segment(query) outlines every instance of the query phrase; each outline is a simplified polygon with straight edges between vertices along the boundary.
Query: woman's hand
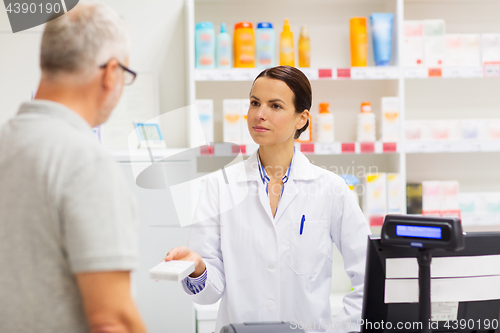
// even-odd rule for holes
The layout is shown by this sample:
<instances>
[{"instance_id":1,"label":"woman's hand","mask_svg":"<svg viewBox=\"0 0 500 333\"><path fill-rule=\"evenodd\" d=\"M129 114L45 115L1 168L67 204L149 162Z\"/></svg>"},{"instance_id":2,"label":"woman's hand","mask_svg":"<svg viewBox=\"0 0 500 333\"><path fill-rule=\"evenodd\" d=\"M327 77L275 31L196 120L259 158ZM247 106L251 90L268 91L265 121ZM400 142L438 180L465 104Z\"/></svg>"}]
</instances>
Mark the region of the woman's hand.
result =
<instances>
[{"instance_id":1,"label":"woman's hand","mask_svg":"<svg viewBox=\"0 0 500 333\"><path fill-rule=\"evenodd\" d=\"M206 266L203 260L199 254L191 250L188 247L182 246L173 248L169 251L163 261L179 260L186 261L191 261L195 262L195 268L194 272L189 276L193 278L198 277L202 275L206 269Z\"/></svg>"}]
</instances>

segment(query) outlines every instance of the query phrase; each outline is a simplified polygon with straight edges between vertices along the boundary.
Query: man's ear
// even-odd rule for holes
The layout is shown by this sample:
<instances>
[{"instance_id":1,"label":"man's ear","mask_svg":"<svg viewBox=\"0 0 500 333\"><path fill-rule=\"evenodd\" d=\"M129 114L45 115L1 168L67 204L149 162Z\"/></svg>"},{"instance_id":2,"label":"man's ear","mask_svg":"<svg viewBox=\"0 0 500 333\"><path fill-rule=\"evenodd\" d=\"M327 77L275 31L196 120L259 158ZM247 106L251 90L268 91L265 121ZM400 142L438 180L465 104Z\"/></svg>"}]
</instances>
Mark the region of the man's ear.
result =
<instances>
[{"instance_id":1,"label":"man's ear","mask_svg":"<svg viewBox=\"0 0 500 333\"><path fill-rule=\"evenodd\" d=\"M115 59L111 59L108 63L104 69L104 71L102 83L105 90L112 90L115 88L118 78L118 73L117 69L118 67L118 63Z\"/></svg>"},{"instance_id":2,"label":"man's ear","mask_svg":"<svg viewBox=\"0 0 500 333\"><path fill-rule=\"evenodd\" d=\"M304 127L306 124L309 118L309 110L306 109L300 114L298 123L296 125L296 129L300 129Z\"/></svg>"}]
</instances>

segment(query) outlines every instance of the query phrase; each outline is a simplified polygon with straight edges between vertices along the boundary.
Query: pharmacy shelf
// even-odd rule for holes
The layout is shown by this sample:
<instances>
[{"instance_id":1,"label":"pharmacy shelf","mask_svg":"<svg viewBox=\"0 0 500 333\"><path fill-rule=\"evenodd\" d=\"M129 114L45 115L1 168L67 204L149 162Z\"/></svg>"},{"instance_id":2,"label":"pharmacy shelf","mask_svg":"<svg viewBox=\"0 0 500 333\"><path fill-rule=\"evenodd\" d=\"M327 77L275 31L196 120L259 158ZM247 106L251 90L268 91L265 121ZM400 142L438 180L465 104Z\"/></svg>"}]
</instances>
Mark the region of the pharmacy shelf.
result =
<instances>
[{"instance_id":1,"label":"pharmacy shelf","mask_svg":"<svg viewBox=\"0 0 500 333\"><path fill-rule=\"evenodd\" d=\"M324 155L358 154L393 154L399 152L399 145L395 142L343 142L321 143L295 143L296 148L305 154ZM199 156L235 156L241 153L245 156L250 155L257 150L258 146L256 143L239 145L224 143L215 143L212 145L207 145L199 148Z\"/></svg>"},{"instance_id":2,"label":"pharmacy shelf","mask_svg":"<svg viewBox=\"0 0 500 333\"><path fill-rule=\"evenodd\" d=\"M406 153L450 153L483 152L500 152L500 140L478 141L480 140L471 140L467 141L407 141L404 149Z\"/></svg>"},{"instance_id":3,"label":"pharmacy shelf","mask_svg":"<svg viewBox=\"0 0 500 333\"><path fill-rule=\"evenodd\" d=\"M186 152L187 148L165 149L158 149L154 148L149 150L147 149L127 149L119 148L107 147L110 152L113 156L117 162L123 163L132 162L145 162L152 163L157 162L172 156ZM189 161L188 155L184 154L179 156L178 161Z\"/></svg>"},{"instance_id":4,"label":"pharmacy shelf","mask_svg":"<svg viewBox=\"0 0 500 333\"><path fill-rule=\"evenodd\" d=\"M400 78L400 68L391 66L389 67L362 67L340 68L299 68L311 81L332 80L396 80ZM467 67L447 67L437 68L417 67L403 68L403 78L408 79L451 78L496 78L500 77L500 63L491 63L483 66ZM257 68L233 68L231 69L195 69L194 74L196 82L205 81L253 81L255 78L263 69Z\"/></svg>"},{"instance_id":5,"label":"pharmacy shelf","mask_svg":"<svg viewBox=\"0 0 500 333\"><path fill-rule=\"evenodd\" d=\"M344 80L348 79L357 80L399 80L400 72L398 67L388 66L386 67L362 67L340 68L299 68L311 81L320 80ZM263 69L257 68L234 68L230 69L196 69L194 73L195 81L253 81L255 78Z\"/></svg>"},{"instance_id":6,"label":"pharmacy shelf","mask_svg":"<svg viewBox=\"0 0 500 333\"><path fill-rule=\"evenodd\" d=\"M447 67L437 68L417 67L403 68L403 74L404 78L409 79L443 78L496 78L500 77L500 63L486 63L482 66L468 67Z\"/></svg>"}]
</instances>

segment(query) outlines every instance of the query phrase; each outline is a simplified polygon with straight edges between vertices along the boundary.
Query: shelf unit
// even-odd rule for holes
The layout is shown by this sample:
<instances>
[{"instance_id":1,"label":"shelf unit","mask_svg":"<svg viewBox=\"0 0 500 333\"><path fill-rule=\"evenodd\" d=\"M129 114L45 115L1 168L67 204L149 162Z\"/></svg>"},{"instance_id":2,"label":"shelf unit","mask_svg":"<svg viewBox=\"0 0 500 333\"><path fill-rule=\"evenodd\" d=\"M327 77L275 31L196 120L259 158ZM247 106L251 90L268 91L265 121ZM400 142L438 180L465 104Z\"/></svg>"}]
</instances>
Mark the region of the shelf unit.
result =
<instances>
[{"instance_id":1,"label":"shelf unit","mask_svg":"<svg viewBox=\"0 0 500 333\"><path fill-rule=\"evenodd\" d=\"M253 80L261 70L257 69L203 70L194 68L194 26L197 21L213 21L216 27L224 21L230 28L236 22L245 20L254 22L263 21L273 22L278 36L284 17L290 18L292 30L297 38L300 24L307 24L310 32L312 48L311 68L300 68L310 80L313 88L313 111L321 101L331 101L331 110L335 117L337 142L325 145L316 143L296 144L311 160L319 158L332 164L351 158L353 163L376 164L392 169L383 171L394 172L395 165L403 180L402 200L406 200L406 182L439 179L446 180L457 179L466 191L478 188L500 189L500 178L491 167L484 167L488 172L479 172L470 158L475 158L485 162L500 155L500 141L406 141L402 125L400 134L401 140L396 143L376 142L368 145L354 141L355 116L362 101L370 100L379 119L380 97L399 96L401 125L408 119L447 119L500 118L500 106L490 94L482 99L474 90L491 91L500 86L500 63L489 63L477 67L407 68L401 66L397 56L401 53L403 20L445 18L447 33L500 33L500 25L491 13L500 8L498 1L484 0L452 0L445 3L434 0L425 1L405 0L336 0L332 1L314 0L305 15L299 0L266 2L262 1L186 0L187 62L188 79L187 86L189 105L199 98L214 99L216 142L221 140L221 102L222 98L247 98ZM374 67L371 58L371 46L369 41L369 66L362 68L349 68L348 18L356 16L368 16L373 12L393 12L395 16L395 32L393 46L393 64L389 67ZM256 145L251 144L234 147L229 151L216 143L213 147L200 148L200 156L229 157L242 153L247 156L256 149ZM470 10L479 3L487 14L483 20L470 16ZM199 146L195 141L195 133L191 130L189 138L191 148ZM194 128L196 116L194 109L189 116L190 129ZM448 173L444 168L453 167L448 163L441 163L449 159L459 163ZM428 171L424 172L415 169L415 165L427 165ZM454 95L457 101L446 108L442 103L451 101ZM469 177L470 172L482 174L476 177ZM458 112L453 112L452 107L457 107Z\"/></svg>"}]
</instances>

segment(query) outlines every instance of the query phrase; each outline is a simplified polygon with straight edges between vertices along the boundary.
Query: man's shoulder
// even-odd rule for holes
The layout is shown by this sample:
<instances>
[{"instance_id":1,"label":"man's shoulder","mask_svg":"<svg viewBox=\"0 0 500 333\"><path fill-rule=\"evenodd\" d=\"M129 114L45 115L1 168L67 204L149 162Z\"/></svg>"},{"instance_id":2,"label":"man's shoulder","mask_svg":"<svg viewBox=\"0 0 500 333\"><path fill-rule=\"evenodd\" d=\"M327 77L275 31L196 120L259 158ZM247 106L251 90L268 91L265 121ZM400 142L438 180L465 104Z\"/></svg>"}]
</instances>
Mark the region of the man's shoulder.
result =
<instances>
[{"instance_id":1,"label":"man's shoulder","mask_svg":"<svg viewBox=\"0 0 500 333\"><path fill-rule=\"evenodd\" d=\"M25 154L26 161L34 158L37 160L50 160L49 164L56 164L60 167L66 166L77 167L83 164L101 163L103 162L107 163L113 160L111 155L101 144L93 134L90 128L87 130L76 127L62 119L54 117L38 116L28 116L18 115L7 126L7 130L4 134L14 150L17 148L19 154Z\"/></svg>"}]
</instances>

